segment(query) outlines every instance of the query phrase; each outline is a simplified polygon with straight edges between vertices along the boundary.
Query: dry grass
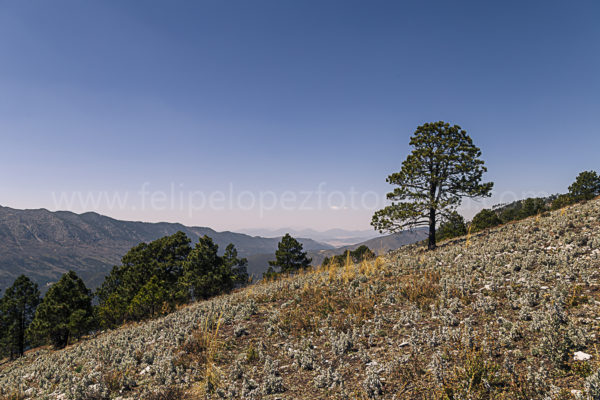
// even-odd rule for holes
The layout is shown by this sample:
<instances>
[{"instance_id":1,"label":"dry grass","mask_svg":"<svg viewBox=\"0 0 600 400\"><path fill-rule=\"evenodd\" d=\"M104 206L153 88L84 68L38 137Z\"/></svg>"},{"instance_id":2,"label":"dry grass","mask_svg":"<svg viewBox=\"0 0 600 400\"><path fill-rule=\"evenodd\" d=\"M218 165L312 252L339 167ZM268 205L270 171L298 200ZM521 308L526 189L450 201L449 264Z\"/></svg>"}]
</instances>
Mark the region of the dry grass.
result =
<instances>
[{"instance_id":1,"label":"dry grass","mask_svg":"<svg viewBox=\"0 0 600 400\"><path fill-rule=\"evenodd\" d=\"M431 303L437 299L440 292L440 286L439 284L441 276L439 272L430 270L426 271L413 273L403 276L400 280L400 288L399 292L400 296L406 300L415 304L422 309L426 309Z\"/></svg>"}]
</instances>

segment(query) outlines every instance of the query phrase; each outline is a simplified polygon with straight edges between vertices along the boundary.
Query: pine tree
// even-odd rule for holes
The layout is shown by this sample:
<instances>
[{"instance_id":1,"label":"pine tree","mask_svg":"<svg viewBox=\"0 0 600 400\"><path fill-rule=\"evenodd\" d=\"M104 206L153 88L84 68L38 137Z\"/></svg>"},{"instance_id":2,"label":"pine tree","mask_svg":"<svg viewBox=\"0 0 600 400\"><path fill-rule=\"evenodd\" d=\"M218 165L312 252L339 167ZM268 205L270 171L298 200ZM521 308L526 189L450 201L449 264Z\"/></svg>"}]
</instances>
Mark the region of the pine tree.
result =
<instances>
[{"instance_id":1,"label":"pine tree","mask_svg":"<svg viewBox=\"0 0 600 400\"><path fill-rule=\"evenodd\" d=\"M1 301L2 315L4 329L2 345L5 349L5 353L10 354L11 358L15 356L22 356L27 343L26 338L26 332L34 316L35 311L40 301L40 293L37 285L24 275L20 275L15 281L12 286L7 289Z\"/></svg>"},{"instance_id":2,"label":"pine tree","mask_svg":"<svg viewBox=\"0 0 600 400\"><path fill-rule=\"evenodd\" d=\"M29 328L30 336L47 343L51 343L58 348L64 347L93 328L94 324L91 293L87 288L84 283L72 270L61 277L59 281L50 287L37 309L32 323Z\"/></svg>"},{"instance_id":3,"label":"pine tree","mask_svg":"<svg viewBox=\"0 0 600 400\"><path fill-rule=\"evenodd\" d=\"M467 227L464 218L458 212L454 211L447 216L444 221L440 226L436 233L437 237L435 238L438 240L442 240L455 237L460 236L467 234Z\"/></svg>"},{"instance_id":4,"label":"pine tree","mask_svg":"<svg viewBox=\"0 0 600 400\"><path fill-rule=\"evenodd\" d=\"M218 247L211 238L205 235L204 237L200 238L194 249L190 253L184 264L184 274L182 279L183 285L187 288L189 296L194 300L205 299L218 294L229 291L233 288L234 284L231 268L225 265L222 257L218 256Z\"/></svg>"},{"instance_id":5,"label":"pine tree","mask_svg":"<svg viewBox=\"0 0 600 400\"><path fill-rule=\"evenodd\" d=\"M276 260L268 262L271 267L280 267L280 273L293 273L306 268L310 265L312 259L308 258L306 252L302 252L303 248L302 244L295 239L288 233L286 233L278 244L278 248L275 254ZM270 271L274 273L274 269L270 268Z\"/></svg>"},{"instance_id":6,"label":"pine tree","mask_svg":"<svg viewBox=\"0 0 600 400\"><path fill-rule=\"evenodd\" d=\"M479 231L489 228L502 224L502 221L494 211L487 209L483 209L477 214L473 218L471 223L473 233Z\"/></svg>"},{"instance_id":7,"label":"pine tree","mask_svg":"<svg viewBox=\"0 0 600 400\"><path fill-rule=\"evenodd\" d=\"M575 202L585 200L590 200L600 195L600 178L595 171L584 171L579 174L573 184L569 188L569 195Z\"/></svg>"},{"instance_id":8,"label":"pine tree","mask_svg":"<svg viewBox=\"0 0 600 400\"><path fill-rule=\"evenodd\" d=\"M224 265L231 270L233 280L235 284L240 285L244 285L248 283L249 275L248 277L247 268L248 260L245 258L238 258L238 254L237 250L233 244L229 244L226 248L223 257L222 257Z\"/></svg>"},{"instance_id":9,"label":"pine tree","mask_svg":"<svg viewBox=\"0 0 600 400\"><path fill-rule=\"evenodd\" d=\"M138 292L129 305L128 310L129 314L135 319L142 319L146 317L153 317L159 314L163 305L169 301L168 291L163 286L157 277L153 276Z\"/></svg>"},{"instance_id":10,"label":"pine tree","mask_svg":"<svg viewBox=\"0 0 600 400\"><path fill-rule=\"evenodd\" d=\"M439 217L448 217L460 204L463 197L477 198L490 195L494 183L480 183L486 169L480 159L481 151L463 129L456 125L451 126L447 123L441 122L427 123L417 128L410 141L413 150L402 164L401 171L390 175L387 179L388 183L399 186L386 196L395 202L374 214L371 224L379 231L397 232L405 229L424 225L429 227L428 249L436 249L436 225Z\"/></svg>"},{"instance_id":11,"label":"pine tree","mask_svg":"<svg viewBox=\"0 0 600 400\"><path fill-rule=\"evenodd\" d=\"M127 319L140 319L149 316L140 314L141 307L136 308L136 312L132 314L130 305L139 292L153 277L157 277L158 285L166 291L166 302L172 307L187 300L186 294L180 285L180 281L183 275L184 264L191 250L190 239L180 231L172 235L164 237L149 243L142 243L132 248L122 259L122 265L114 267L97 292L99 303L97 310L98 318L103 327L115 327ZM138 301L142 298L138 297Z\"/></svg>"}]
</instances>

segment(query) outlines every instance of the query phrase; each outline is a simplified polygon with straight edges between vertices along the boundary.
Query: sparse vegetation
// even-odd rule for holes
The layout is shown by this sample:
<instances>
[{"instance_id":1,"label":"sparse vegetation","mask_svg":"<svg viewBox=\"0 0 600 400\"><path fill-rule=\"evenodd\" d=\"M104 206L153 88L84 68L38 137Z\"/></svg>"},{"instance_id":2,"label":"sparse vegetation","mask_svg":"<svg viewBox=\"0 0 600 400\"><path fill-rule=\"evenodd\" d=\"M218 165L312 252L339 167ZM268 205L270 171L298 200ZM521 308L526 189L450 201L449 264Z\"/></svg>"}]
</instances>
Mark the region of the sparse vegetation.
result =
<instances>
[{"instance_id":1,"label":"sparse vegetation","mask_svg":"<svg viewBox=\"0 0 600 400\"><path fill-rule=\"evenodd\" d=\"M451 240L431 253L416 244L376 259L330 265L299 272L190 305L165 316L106 332L57 352L38 348L17 360L0 366L0 392L6 398L174 398L275 398L312 399L316 398L447 399L545 399L594 398L598 395L600 362L596 348L600 294L600 198L570 208L492 228L472 236L468 248L463 239Z\"/></svg>"}]
</instances>

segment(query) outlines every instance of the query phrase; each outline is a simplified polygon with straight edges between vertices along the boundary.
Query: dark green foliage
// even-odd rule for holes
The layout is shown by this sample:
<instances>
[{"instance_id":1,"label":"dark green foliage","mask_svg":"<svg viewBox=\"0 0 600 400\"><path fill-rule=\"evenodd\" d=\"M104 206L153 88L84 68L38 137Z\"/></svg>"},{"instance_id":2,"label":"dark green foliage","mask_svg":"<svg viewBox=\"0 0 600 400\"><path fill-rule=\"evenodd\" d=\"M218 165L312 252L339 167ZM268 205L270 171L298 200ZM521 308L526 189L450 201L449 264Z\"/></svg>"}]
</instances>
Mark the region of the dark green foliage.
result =
<instances>
[{"instance_id":1,"label":"dark green foliage","mask_svg":"<svg viewBox=\"0 0 600 400\"><path fill-rule=\"evenodd\" d=\"M140 288L140 289L131 301L127 310L132 319L142 319L146 317L153 317L159 314L164 304L168 304L169 298L169 293L162 285L157 276L152 276L145 285Z\"/></svg>"},{"instance_id":2,"label":"dark green foliage","mask_svg":"<svg viewBox=\"0 0 600 400\"><path fill-rule=\"evenodd\" d=\"M498 216L494 211L487 209L482 209L479 213L475 215L471 223L472 231L475 232L479 231L502 224L502 222Z\"/></svg>"},{"instance_id":3,"label":"dark green foliage","mask_svg":"<svg viewBox=\"0 0 600 400\"><path fill-rule=\"evenodd\" d=\"M218 294L226 292L232 289L235 283L231 265L226 263L224 259L218 255L218 246L213 242L211 238L205 235L204 237L200 238L194 249L190 253L184 265L184 270L183 281L189 295L193 299L205 299ZM230 249L227 260L228 263L238 263L237 256L237 252L235 252L235 259L232 258L234 252Z\"/></svg>"},{"instance_id":4,"label":"dark green foliage","mask_svg":"<svg viewBox=\"0 0 600 400\"><path fill-rule=\"evenodd\" d=\"M573 204L577 202L568 194L562 194L558 196L552 201L551 208L553 210L557 210Z\"/></svg>"},{"instance_id":5,"label":"dark green foliage","mask_svg":"<svg viewBox=\"0 0 600 400\"><path fill-rule=\"evenodd\" d=\"M138 320L154 317L171 310L177 305L191 300L204 299L230 290L237 284L242 284L248 282L248 275L246 271L247 260L238 258L237 251L232 244L228 245L222 258L218 254L218 246L207 236L201 237L193 250L190 244L190 239L181 231L173 235L164 237L149 243L142 243L132 248L122 259L122 265L114 267L98 291L99 305L96 312L103 327L114 327L128 320Z\"/></svg>"},{"instance_id":6,"label":"dark green foliage","mask_svg":"<svg viewBox=\"0 0 600 400\"><path fill-rule=\"evenodd\" d=\"M16 356L22 356L27 345L26 332L34 316L36 308L40 301L40 294L37 284L33 283L27 276L21 275L15 281L12 286L7 289L3 297L0 301L0 333L3 333L0 337L1 354L8 355L12 358Z\"/></svg>"},{"instance_id":7,"label":"dark green foliage","mask_svg":"<svg viewBox=\"0 0 600 400\"><path fill-rule=\"evenodd\" d=\"M233 244L229 244L226 248L223 257L223 261L227 268L231 270L233 282L237 285L244 285L248 283L249 277L247 272L247 268L248 260L245 258L238 258L238 252Z\"/></svg>"},{"instance_id":8,"label":"dark green foliage","mask_svg":"<svg viewBox=\"0 0 600 400\"><path fill-rule=\"evenodd\" d=\"M102 327L114 327L128 319L136 320L155 315L159 308L155 305L149 306L148 290L151 286L160 292L161 306L165 303L171 308L177 303L187 300L187 294L180 285L180 280L183 275L184 264L191 251L190 240L183 232L178 232L173 235L164 237L148 244L142 243L132 248L122 259L122 265L114 267L96 293L100 303L97 311ZM137 296L144 287L144 292ZM136 297L135 305L131 304ZM148 283L154 278L153 283ZM152 301L158 301L155 297Z\"/></svg>"},{"instance_id":9,"label":"dark green foliage","mask_svg":"<svg viewBox=\"0 0 600 400\"><path fill-rule=\"evenodd\" d=\"M467 233L467 226L463 217L458 212L454 211L447 216L438 229L436 233L436 240L442 240L452 238L464 235Z\"/></svg>"},{"instance_id":10,"label":"dark green foliage","mask_svg":"<svg viewBox=\"0 0 600 400\"><path fill-rule=\"evenodd\" d=\"M557 196L551 203L551 209L555 210L563 208L581 201L590 200L600 195L600 176L594 171L584 171L579 174L574 182L569 187L569 193Z\"/></svg>"},{"instance_id":11,"label":"dark green foliage","mask_svg":"<svg viewBox=\"0 0 600 400\"><path fill-rule=\"evenodd\" d=\"M579 174L573 184L569 188L569 195L575 202L586 200L590 200L600 195L600 178L595 171L584 171Z\"/></svg>"},{"instance_id":12,"label":"dark green foliage","mask_svg":"<svg viewBox=\"0 0 600 400\"><path fill-rule=\"evenodd\" d=\"M522 202L522 207L516 219L523 219L531 216L538 215L548 210L548 208L544 199L538 198L528 198Z\"/></svg>"},{"instance_id":13,"label":"dark green foliage","mask_svg":"<svg viewBox=\"0 0 600 400\"><path fill-rule=\"evenodd\" d=\"M347 250L341 255L336 255L331 258L327 257L323 260L323 265L327 265L331 263L334 263L338 265L344 265L349 258L352 263L356 263L360 262L364 260L369 260L375 258L376 254L365 245L361 245L353 251Z\"/></svg>"},{"instance_id":14,"label":"dark green foliage","mask_svg":"<svg viewBox=\"0 0 600 400\"><path fill-rule=\"evenodd\" d=\"M173 235L164 237L148 244L144 243L135 246L123 257L121 266L115 266L97 293L100 303L97 309L97 315L102 327L114 327L128 320L138 320L154 317L171 310L177 305L191 300L204 299L230 290L237 284L245 284L248 280L246 269L247 262L245 258L240 259L234 246L230 244L221 258L218 254L218 247L209 236L201 237L193 250L190 244L190 239L181 231Z\"/></svg>"},{"instance_id":15,"label":"dark green foliage","mask_svg":"<svg viewBox=\"0 0 600 400\"><path fill-rule=\"evenodd\" d=\"M84 283L74 272L70 271L62 276L58 282L51 286L36 310L34 319L29 328L29 334L43 343L52 343L56 348L61 348L90 331L94 326L93 312L91 302L92 298L91 293L86 287Z\"/></svg>"},{"instance_id":16,"label":"dark green foliage","mask_svg":"<svg viewBox=\"0 0 600 400\"><path fill-rule=\"evenodd\" d=\"M538 215L548 210L547 204L550 198L528 198L524 200L517 201L502 207L495 210L502 222L505 223L512 221L520 220L531 216Z\"/></svg>"},{"instance_id":17,"label":"dark green foliage","mask_svg":"<svg viewBox=\"0 0 600 400\"><path fill-rule=\"evenodd\" d=\"M401 171L390 175L387 179L388 183L399 186L386 196L394 202L389 206L374 213L371 224L379 231L397 232L409 228L424 225L429 227L428 249L434 249L436 245L436 224L439 217L446 218L458 207L463 197L485 197L490 195L494 183L482 183L482 176L487 169L483 166L484 162L480 159L481 151L463 129L456 125L451 126L447 123L440 121L419 126L409 142L413 149L402 165Z\"/></svg>"},{"instance_id":18,"label":"dark green foliage","mask_svg":"<svg viewBox=\"0 0 600 400\"><path fill-rule=\"evenodd\" d=\"M359 262L366 259L372 259L376 257L376 255L369 247L365 245L362 245L350 252L351 259L355 262Z\"/></svg>"},{"instance_id":19,"label":"dark green foliage","mask_svg":"<svg viewBox=\"0 0 600 400\"><path fill-rule=\"evenodd\" d=\"M277 278L279 275L279 273L271 266L270 265L266 272L263 273L263 279L264 279L268 280Z\"/></svg>"},{"instance_id":20,"label":"dark green foliage","mask_svg":"<svg viewBox=\"0 0 600 400\"><path fill-rule=\"evenodd\" d=\"M306 257L306 252L302 252L303 248L302 244L295 239L288 233L287 233L278 244L278 248L275 254L277 260L269 261L270 268L262 277L266 277L276 272L274 268L270 267L280 267L279 273L293 273L306 268L310 265L312 259Z\"/></svg>"}]
</instances>

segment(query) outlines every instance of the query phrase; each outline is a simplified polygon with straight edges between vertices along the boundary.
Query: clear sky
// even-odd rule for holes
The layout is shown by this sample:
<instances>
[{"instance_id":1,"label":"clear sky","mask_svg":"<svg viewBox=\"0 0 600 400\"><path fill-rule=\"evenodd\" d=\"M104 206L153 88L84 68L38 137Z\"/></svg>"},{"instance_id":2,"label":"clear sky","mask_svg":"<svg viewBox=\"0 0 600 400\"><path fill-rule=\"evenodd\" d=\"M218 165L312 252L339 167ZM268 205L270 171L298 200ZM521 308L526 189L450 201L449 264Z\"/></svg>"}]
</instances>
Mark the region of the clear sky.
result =
<instances>
[{"instance_id":1,"label":"clear sky","mask_svg":"<svg viewBox=\"0 0 600 400\"><path fill-rule=\"evenodd\" d=\"M408 141L415 128L424 122L443 120L463 126L481 149L489 171L486 178L495 182L494 198L462 207L467 217L484 206L533 194L564 192L579 171L600 168L600 2L592 1L259 1L40 1L0 1L0 205L23 208L91 210L126 220L173 221L223 230L255 227L368 228L371 215L391 188L384 179L398 169L409 151Z\"/></svg>"}]
</instances>

